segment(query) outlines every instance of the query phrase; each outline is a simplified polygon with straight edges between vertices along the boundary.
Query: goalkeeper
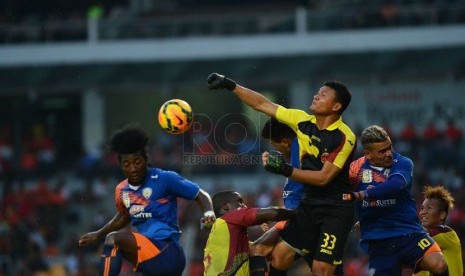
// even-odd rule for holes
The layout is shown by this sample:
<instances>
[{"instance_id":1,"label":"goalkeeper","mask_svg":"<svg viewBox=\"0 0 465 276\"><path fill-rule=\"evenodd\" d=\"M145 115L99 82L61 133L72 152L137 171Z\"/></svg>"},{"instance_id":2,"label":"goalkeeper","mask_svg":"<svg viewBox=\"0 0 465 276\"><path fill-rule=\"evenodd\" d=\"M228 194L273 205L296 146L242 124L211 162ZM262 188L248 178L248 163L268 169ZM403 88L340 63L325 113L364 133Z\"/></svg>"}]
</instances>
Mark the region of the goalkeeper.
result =
<instances>
[{"instance_id":1,"label":"goalkeeper","mask_svg":"<svg viewBox=\"0 0 465 276\"><path fill-rule=\"evenodd\" d=\"M278 242L274 248L271 256L270 275L285 275L285 271L291 267L295 259L296 254L303 255L307 254L308 263L315 275L333 275L337 265L341 264L345 245L354 220L354 206L353 202L342 200L342 194L353 192L348 176L349 165L355 150L356 138L353 132L342 120L342 114L351 101L351 95L346 85L337 81L329 81L324 83L314 96L310 108L313 115L301 110L285 108L272 102L259 93L237 84L232 80L216 73L212 73L207 79L209 89L227 89L231 91L242 101L256 110L273 117L289 126L297 135L301 165L300 169L287 164L281 154L264 152L262 156L264 167L271 172L283 175L293 180L304 184L304 196L297 210L297 219L290 221L280 233L282 240Z\"/></svg>"}]
</instances>

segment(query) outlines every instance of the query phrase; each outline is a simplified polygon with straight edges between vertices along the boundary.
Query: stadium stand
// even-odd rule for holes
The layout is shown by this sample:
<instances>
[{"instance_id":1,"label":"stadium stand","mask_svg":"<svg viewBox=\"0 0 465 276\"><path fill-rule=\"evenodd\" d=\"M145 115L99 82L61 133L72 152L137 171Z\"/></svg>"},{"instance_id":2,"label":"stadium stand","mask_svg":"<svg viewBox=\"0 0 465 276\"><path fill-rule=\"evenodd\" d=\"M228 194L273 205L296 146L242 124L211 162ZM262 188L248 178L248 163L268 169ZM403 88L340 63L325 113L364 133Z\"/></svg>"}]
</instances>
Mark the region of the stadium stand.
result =
<instances>
[{"instance_id":1,"label":"stadium stand","mask_svg":"<svg viewBox=\"0 0 465 276\"><path fill-rule=\"evenodd\" d=\"M436 121L425 117L413 129L407 115L399 114L395 121L374 115L376 122L391 130L399 151L415 157L415 196L419 199L424 185L445 185L454 195L465 195L465 167L461 160L465 157L464 114L459 103L465 103L462 89L465 78L465 38L450 35L465 31L465 2L457 0L407 0L267 1L217 1L203 0L103 1L99 3L84 1L50 2L6 0L0 9L0 275L27 275L47 271L52 275L95 275L100 245L82 250L77 247L78 236L105 221L114 211L109 195L120 176L115 156L108 154L98 138L86 139L85 131L103 137L124 122L120 114L123 110L152 130L151 159L158 166L183 172L202 184L209 193L232 186L244 195L249 206L265 202L280 204L281 179L270 177L258 165L230 166L223 164L186 164L182 154L186 150L183 137L172 138L154 129L153 106L162 99L184 95L216 119L225 113L223 104L211 104L211 94L204 95L204 79L210 71L221 70L270 93L287 105L299 101L301 92L289 93L292 84L308 80L312 85L330 77L344 78L368 94L371 88L396 92L398 86L409 92L412 83L418 84L409 95L425 98L433 93L438 102L419 107L420 113L435 115ZM327 54L324 49L333 45L320 45L314 52L296 53L286 44L280 54L259 55L260 49L248 55L217 55L204 58L162 59L158 56L114 61L78 60L83 52L90 52L102 45L117 48L123 45L154 45L170 42L182 44L197 39L230 46L224 51L234 49L241 39L250 40L276 35L288 42L302 35L306 42L332 34L348 38L347 43ZM197 216L181 216L180 223L192 239L185 241L189 262L185 275L202 275L202 251L207 235L198 230ZM392 46L345 51L340 49L352 47L350 37L362 33L385 34L394 30L403 41L413 37L417 30L434 33L429 39L410 44L382 42ZM347 275L363 275L368 261L357 245L358 235L354 233L349 242L345 262ZM93 89L98 89L104 115L98 132L89 126L98 116L86 119L83 96ZM465 240L465 202L463 197L456 196L455 209L449 216L449 225L456 230L463 244ZM359 114L364 105L357 105L351 123L360 128L369 119ZM240 105L234 105L227 96L216 95L214 100L227 102L232 112L245 112ZM50 49L47 56L28 55L44 48ZM232 148L220 156L235 155L242 149ZM268 145L257 145L250 154L255 155ZM130 266L124 264L125 275L131 275ZM440 92L457 97L441 99ZM189 208L186 202L180 202L181 211ZM372 45L377 41L364 41L360 44ZM134 94L145 100L135 102ZM417 94L415 89L429 91ZM181 53L167 53L171 57ZM89 141L94 147L85 147Z\"/></svg>"}]
</instances>

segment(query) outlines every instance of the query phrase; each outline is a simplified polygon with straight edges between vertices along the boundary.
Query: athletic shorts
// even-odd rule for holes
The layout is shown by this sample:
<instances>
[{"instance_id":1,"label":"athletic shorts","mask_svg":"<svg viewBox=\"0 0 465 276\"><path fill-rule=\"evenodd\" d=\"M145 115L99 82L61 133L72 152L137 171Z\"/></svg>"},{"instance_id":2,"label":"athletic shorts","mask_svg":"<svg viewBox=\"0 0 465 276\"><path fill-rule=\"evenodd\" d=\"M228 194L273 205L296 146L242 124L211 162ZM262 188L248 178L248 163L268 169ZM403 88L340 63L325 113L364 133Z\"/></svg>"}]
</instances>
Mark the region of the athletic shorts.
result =
<instances>
[{"instance_id":1,"label":"athletic shorts","mask_svg":"<svg viewBox=\"0 0 465 276\"><path fill-rule=\"evenodd\" d=\"M436 242L425 232L416 232L409 234L385 239L368 241L369 268L372 275L382 276L386 275L401 275L402 269L405 266L415 268L418 262L422 260L423 256L433 252L440 252L440 249Z\"/></svg>"},{"instance_id":2,"label":"athletic shorts","mask_svg":"<svg viewBox=\"0 0 465 276\"><path fill-rule=\"evenodd\" d=\"M138 262L133 271L141 272L148 275L182 275L186 262L185 256L182 248L180 244L176 242L168 242L150 239L138 233L133 233L137 243L138 249Z\"/></svg>"},{"instance_id":3,"label":"athletic shorts","mask_svg":"<svg viewBox=\"0 0 465 276\"><path fill-rule=\"evenodd\" d=\"M281 232L281 238L289 245L295 249L298 254L303 255L307 255L305 260L315 260L325 262L334 265L341 265L345 246L348 236L354 223L355 212L353 206L335 206L329 205L327 206L300 206L297 210L297 218L289 221L285 227Z\"/></svg>"}]
</instances>

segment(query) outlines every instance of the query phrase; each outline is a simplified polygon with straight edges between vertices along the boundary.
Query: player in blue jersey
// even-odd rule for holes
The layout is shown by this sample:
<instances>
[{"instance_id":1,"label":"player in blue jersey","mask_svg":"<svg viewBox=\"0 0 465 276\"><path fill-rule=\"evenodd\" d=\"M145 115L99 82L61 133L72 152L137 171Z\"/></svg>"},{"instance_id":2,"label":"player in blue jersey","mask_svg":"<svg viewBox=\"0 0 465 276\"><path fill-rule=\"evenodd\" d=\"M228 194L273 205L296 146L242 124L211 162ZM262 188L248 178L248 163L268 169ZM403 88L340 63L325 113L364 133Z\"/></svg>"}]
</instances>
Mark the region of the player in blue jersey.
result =
<instances>
[{"instance_id":1,"label":"player in blue jersey","mask_svg":"<svg viewBox=\"0 0 465 276\"><path fill-rule=\"evenodd\" d=\"M148 136L141 127L130 125L115 132L111 139L111 149L116 152L123 172L127 178L118 184L115 190L115 197L117 213L109 222L97 231L87 233L80 238L79 245L86 246L106 237L100 263L100 275L119 276L123 258L132 263L134 270L145 275L181 275L185 267L186 262L184 253L179 241L181 233L177 219L177 197L189 200L195 200L204 214L200 221L205 224L211 224L215 219L210 196L196 184L182 177L175 172L149 167L147 149ZM130 224L138 231L134 232L117 231Z\"/></svg>"},{"instance_id":2,"label":"player in blue jersey","mask_svg":"<svg viewBox=\"0 0 465 276\"><path fill-rule=\"evenodd\" d=\"M263 127L261 137L270 141L269 142L278 152L282 153L287 162L290 162L291 165L296 168L300 168L299 149L297 138L295 133L290 127L274 118L270 118ZM262 268L260 264L266 263L266 256L270 255L274 246L278 240L279 236L279 231L282 230L285 225L286 221L281 221L276 224L254 242L250 247L250 254L254 257L250 259L251 265L251 269L260 269ZM283 202L285 208L295 210L299 205L304 193L304 188L303 184L289 178L286 179L283 190Z\"/></svg>"},{"instance_id":3,"label":"player in blue jersey","mask_svg":"<svg viewBox=\"0 0 465 276\"><path fill-rule=\"evenodd\" d=\"M290 127L274 118L270 118L265 124L261 134L262 138L269 140L270 144L278 151L282 153L287 162L288 162L295 168L300 168L299 147L296 134ZM283 199L284 207L288 209L297 209L304 193L304 188L303 184L287 177L286 180L283 191Z\"/></svg>"},{"instance_id":4,"label":"player in blue jersey","mask_svg":"<svg viewBox=\"0 0 465 276\"><path fill-rule=\"evenodd\" d=\"M361 246L369 257L369 267L371 275L401 275L403 266L409 266L417 270L421 269L429 271L435 275L448 275L448 268L443 255L438 245L425 231L419 221L415 202L411 194L413 171L413 164L412 160L394 151L390 138L385 130L379 126L373 125L364 129L360 138L364 152L364 156L352 162L350 168L349 175L352 182L355 186L354 192L344 195L344 200L356 200L356 212L360 221L361 241Z\"/></svg>"}]
</instances>

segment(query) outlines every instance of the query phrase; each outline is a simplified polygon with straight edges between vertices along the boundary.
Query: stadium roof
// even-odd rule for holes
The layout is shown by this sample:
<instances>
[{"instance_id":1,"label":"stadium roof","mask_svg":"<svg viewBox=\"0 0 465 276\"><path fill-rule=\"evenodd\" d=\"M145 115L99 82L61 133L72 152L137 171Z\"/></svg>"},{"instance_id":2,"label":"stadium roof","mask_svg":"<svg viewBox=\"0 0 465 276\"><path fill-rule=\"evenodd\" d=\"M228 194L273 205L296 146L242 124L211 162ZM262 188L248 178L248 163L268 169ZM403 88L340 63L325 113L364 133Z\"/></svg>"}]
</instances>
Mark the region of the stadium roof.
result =
<instances>
[{"instance_id":1,"label":"stadium roof","mask_svg":"<svg viewBox=\"0 0 465 276\"><path fill-rule=\"evenodd\" d=\"M433 76L443 77L449 75L461 78L465 77L465 47L454 47L437 49L358 53L353 54L305 55L299 55L276 57L240 58L171 62L167 61L153 62L140 62L100 63L72 65L26 66L7 68L0 68L0 93L5 94L21 92L26 92L33 88L37 90L68 90L83 89L95 87L108 88L117 88L144 86L203 84L206 77L211 72L220 72L232 75L237 79L266 83L276 83L320 77L362 77L366 78L374 76L387 77L394 75L411 77L422 76L426 77Z\"/></svg>"}]
</instances>

